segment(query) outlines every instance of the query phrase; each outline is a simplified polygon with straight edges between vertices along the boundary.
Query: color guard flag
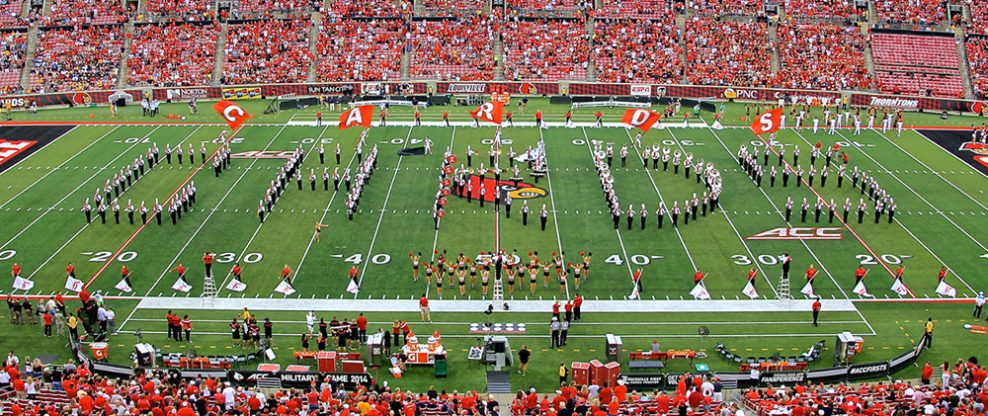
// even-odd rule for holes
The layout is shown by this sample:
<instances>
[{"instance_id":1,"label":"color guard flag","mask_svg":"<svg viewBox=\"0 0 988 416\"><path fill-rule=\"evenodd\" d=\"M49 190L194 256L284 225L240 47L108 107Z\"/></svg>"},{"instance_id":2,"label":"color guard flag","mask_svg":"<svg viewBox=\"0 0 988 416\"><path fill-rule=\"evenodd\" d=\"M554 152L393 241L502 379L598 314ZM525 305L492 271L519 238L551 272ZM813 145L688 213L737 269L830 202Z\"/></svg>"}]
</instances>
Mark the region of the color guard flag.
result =
<instances>
[{"instance_id":1,"label":"color guard flag","mask_svg":"<svg viewBox=\"0 0 988 416\"><path fill-rule=\"evenodd\" d=\"M128 292L126 293L132 292L132 289L129 283L127 278L124 278L114 286L114 288L122 292Z\"/></svg>"},{"instance_id":2,"label":"color guard flag","mask_svg":"<svg viewBox=\"0 0 988 416\"><path fill-rule=\"evenodd\" d=\"M65 285L65 289L73 291L78 293L82 291L84 286L83 282L70 276L68 276Z\"/></svg>"},{"instance_id":3,"label":"color guard flag","mask_svg":"<svg viewBox=\"0 0 988 416\"><path fill-rule=\"evenodd\" d=\"M370 105L365 105L346 110L340 115L338 128L342 130L358 125L368 128L371 127L371 123L374 111L374 107Z\"/></svg>"},{"instance_id":4,"label":"color guard flag","mask_svg":"<svg viewBox=\"0 0 988 416\"><path fill-rule=\"evenodd\" d=\"M499 102L486 102L478 107L477 109L470 111L470 115L476 120L484 120L499 125L502 123L503 111L503 103Z\"/></svg>"},{"instance_id":5,"label":"color guard flag","mask_svg":"<svg viewBox=\"0 0 988 416\"><path fill-rule=\"evenodd\" d=\"M689 292L695 299L706 300L710 299L709 293L701 282L696 284L694 288Z\"/></svg>"},{"instance_id":6,"label":"color guard flag","mask_svg":"<svg viewBox=\"0 0 988 416\"><path fill-rule=\"evenodd\" d=\"M751 299L755 299L759 298L759 296L751 280L748 280L746 285L743 290L742 293L749 297Z\"/></svg>"},{"instance_id":7,"label":"color guard flag","mask_svg":"<svg viewBox=\"0 0 988 416\"><path fill-rule=\"evenodd\" d=\"M355 279L350 279L350 281L347 288L347 292L348 292L355 295L359 292L359 287Z\"/></svg>"},{"instance_id":8,"label":"color guard flag","mask_svg":"<svg viewBox=\"0 0 988 416\"><path fill-rule=\"evenodd\" d=\"M172 289L181 292L186 293L191 292L192 286L187 283L184 279L180 277L172 286Z\"/></svg>"},{"instance_id":9,"label":"color guard flag","mask_svg":"<svg viewBox=\"0 0 988 416\"><path fill-rule=\"evenodd\" d=\"M214 108L219 115L223 118L231 129L231 130L235 130L241 126L245 122L254 116L245 111L240 105L228 100L223 100L214 104Z\"/></svg>"},{"instance_id":10,"label":"color guard flag","mask_svg":"<svg viewBox=\"0 0 988 416\"><path fill-rule=\"evenodd\" d=\"M956 297L956 289L949 285L944 280L940 280L940 281L936 289L936 293L945 296L952 297Z\"/></svg>"},{"instance_id":11,"label":"color guard flag","mask_svg":"<svg viewBox=\"0 0 988 416\"><path fill-rule=\"evenodd\" d=\"M296 292L296 291L291 284L287 279L282 279L275 289L275 291L284 295L287 297Z\"/></svg>"},{"instance_id":12,"label":"color guard flag","mask_svg":"<svg viewBox=\"0 0 988 416\"><path fill-rule=\"evenodd\" d=\"M902 296L907 296L910 292L908 288L901 280L901 278L896 278L891 288L891 290L898 294Z\"/></svg>"},{"instance_id":13,"label":"color guard flag","mask_svg":"<svg viewBox=\"0 0 988 416\"><path fill-rule=\"evenodd\" d=\"M857 294L864 297L875 297L869 293L868 292L863 280L860 280L855 286L852 291L856 294Z\"/></svg>"},{"instance_id":14,"label":"color guard flag","mask_svg":"<svg viewBox=\"0 0 988 416\"><path fill-rule=\"evenodd\" d=\"M627 109L622 119L622 122L627 125L634 128L640 128L643 132L647 132L654 124L660 120L661 115L653 111L639 108L630 108L632 109Z\"/></svg>"},{"instance_id":15,"label":"color guard flag","mask_svg":"<svg viewBox=\"0 0 988 416\"><path fill-rule=\"evenodd\" d=\"M776 132L779 128L781 123L781 117L783 113L783 108L775 108L777 109L770 110L757 116L751 126L751 128L756 135L759 135Z\"/></svg>"},{"instance_id":16,"label":"color guard flag","mask_svg":"<svg viewBox=\"0 0 988 416\"><path fill-rule=\"evenodd\" d=\"M30 280L24 278L20 276L16 276L13 283L13 289L16 290L28 291L34 287L34 282Z\"/></svg>"},{"instance_id":17,"label":"color guard flag","mask_svg":"<svg viewBox=\"0 0 988 416\"><path fill-rule=\"evenodd\" d=\"M801 293L808 297L812 298L816 297L814 293L813 287L810 281L807 281L807 282L801 290L800 293Z\"/></svg>"},{"instance_id":18,"label":"color guard flag","mask_svg":"<svg viewBox=\"0 0 988 416\"><path fill-rule=\"evenodd\" d=\"M242 292L246 289L247 285L235 278L227 284L226 289L230 291L237 292Z\"/></svg>"}]
</instances>

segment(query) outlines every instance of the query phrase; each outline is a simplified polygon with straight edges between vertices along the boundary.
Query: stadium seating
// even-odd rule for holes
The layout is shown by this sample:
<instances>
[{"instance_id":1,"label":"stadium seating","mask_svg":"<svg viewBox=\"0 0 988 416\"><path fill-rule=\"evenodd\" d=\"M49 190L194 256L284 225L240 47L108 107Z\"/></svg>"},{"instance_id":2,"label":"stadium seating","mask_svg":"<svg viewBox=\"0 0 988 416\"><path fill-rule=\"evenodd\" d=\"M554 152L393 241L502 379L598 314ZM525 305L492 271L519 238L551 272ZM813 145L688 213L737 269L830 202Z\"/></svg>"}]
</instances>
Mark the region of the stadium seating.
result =
<instances>
[{"instance_id":1,"label":"stadium seating","mask_svg":"<svg viewBox=\"0 0 988 416\"><path fill-rule=\"evenodd\" d=\"M23 5L23 2L18 0L15 1L5 0L0 2L0 28L10 28L27 26L20 16Z\"/></svg>"},{"instance_id":2,"label":"stadium seating","mask_svg":"<svg viewBox=\"0 0 988 416\"><path fill-rule=\"evenodd\" d=\"M854 6L854 0L784 0L781 4L785 12L788 17L803 18L835 18L866 17L867 9L857 10Z\"/></svg>"},{"instance_id":3,"label":"stadium seating","mask_svg":"<svg viewBox=\"0 0 988 416\"><path fill-rule=\"evenodd\" d=\"M988 94L988 38L969 38L966 43L970 77L971 83L976 96L984 99Z\"/></svg>"},{"instance_id":4,"label":"stadium seating","mask_svg":"<svg viewBox=\"0 0 988 416\"><path fill-rule=\"evenodd\" d=\"M740 15L751 16L763 13L764 0L689 0L688 2L690 8L696 13L707 15Z\"/></svg>"},{"instance_id":5,"label":"stadium seating","mask_svg":"<svg viewBox=\"0 0 988 416\"><path fill-rule=\"evenodd\" d=\"M0 32L0 91L8 92L20 89L21 69L24 67L26 55L27 37L26 33L20 32Z\"/></svg>"},{"instance_id":6,"label":"stadium seating","mask_svg":"<svg viewBox=\"0 0 988 416\"><path fill-rule=\"evenodd\" d=\"M345 20L325 19L317 44L317 53L320 58L317 62L316 79L321 81L364 80L399 80L402 43L407 37L408 30L404 21L396 19L358 20Z\"/></svg>"},{"instance_id":7,"label":"stadium seating","mask_svg":"<svg viewBox=\"0 0 988 416\"><path fill-rule=\"evenodd\" d=\"M226 59L223 72L224 82L236 84L294 82L306 79L311 58L308 48L311 22L307 17L287 20L271 20L229 25L225 49Z\"/></svg>"},{"instance_id":8,"label":"stadium seating","mask_svg":"<svg viewBox=\"0 0 988 416\"><path fill-rule=\"evenodd\" d=\"M535 80L585 80L589 52L588 35L583 22L578 20L549 20L543 21L522 20L510 21L505 25L504 46L505 55L504 76L508 79Z\"/></svg>"},{"instance_id":9,"label":"stadium seating","mask_svg":"<svg viewBox=\"0 0 988 416\"><path fill-rule=\"evenodd\" d=\"M50 6L50 15L45 17L44 24L48 26L60 25L65 26L84 25L88 24L99 25L121 23L125 21L126 17L120 1L110 0L54 0Z\"/></svg>"},{"instance_id":10,"label":"stadium seating","mask_svg":"<svg viewBox=\"0 0 988 416\"><path fill-rule=\"evenodd\" d=\"M439 16L450 16L461 15L465 16L475 15L477 11L485 9L489 2L482 0L423 0L418 2L426 10Z\"/></svg>"},{"instance_id":11,"label":"stadium seating","mask_svg":"<svg viewBox=\"0 0 988 416\"><path fill-rule=\"evenodd\" d=\"M272 13L287 13L303 15L311 11L312 0L233 0L234 18L255 18L259 17L272 16Z\"/></svg>"},{"instance_id":12,"label":"stadium seating","mask_svg":"<svg viewBox=\"0 0 988 416\"><path fill-rule=\"evenodd\" d=\"M578 9L588 9L592 7L592 2L573 0L507 0L506 4L509 9L515 10L521 12L553 12L570 13Z\"/></svg>"},{"instance_id":13,"label":"stadium seating","mask_svg":"<svg viewBox=\"0 0 988 416\"><path fill-rule=\"evenodd\" d=\"M33 78L31 84L33 90L42 89L46 91L74 91L92 89L112 89L116 84L123 41L122 28L118 26L91 26L72 29L49 29L40 31L38 35L37 51L33 63Z\"/></svg>"},{"instance_id":14,"label":"stadium seating","mask_svg":"<svg viewBox=\"0 0 988 416\"><path fill-rule=\"evenodd\" d=\"M771 79L771 53L768 47L768 38L766 24L761 22L721 21L706 16L696 16L686 21L687 78L690 83L697 84L724 85L746 85L757 86L766 85Z\"/></svg>"},{"instance_id":15,"label":"stadium seating","mask_svg":"<svg viewBox=\"0 0 988 416\"><path fill-rule=\"evenodd\" d=\"M594 47L591 54L598 80L610 82L646 82L679 83L682 79L681 49L679 42L680 33L674 21L675 16L667 13L665 21L643 24L639 21L595 19L594 34Z\"/></svg>"},{"instance_id":16,"label":"stadium seating","mask_svg":"<svg viewBox=\"0 0 988 416\"><path fill-rule=\"evenodd\" d=\"M161 19L190 20L210 20L215 17L214 2L210 0L148 0L146 3L146 12L151 16Z\"/></svg>"},{"instance_id":17,"label":"stadium seating","mask_svg":"<svg viewBox=\"0 0 988 416\"><path fill-rule=\"evenodd\" d=\"M411 11L412 3L410 0L403 0L399 1L391 0L341 0L332 2L330 11L327 14L331 17L395 17L400 16Z\"/></svg>"},{"instance_id":18,"label":"stadium seating","mask_svg":"<svg viewBox=\"0 0 988 416\"><path fill-rule=\"evenodd\" d=\"M663 20L665 25L668 22L675 22L674 15L672 20L668 19L672 11L669 7L669 2L662 0L603 0L602 7L595 12L594 16L598 18L608 17L612 18L631 19L650 19Z\"/></svg>"},{"instance_id":19,"label":"stadium seating","mask_svg":"<svg viewBox=\"0 0 988 416\"><path fill-rule=\"evenodd\" d=\"M955 41L952 36L933 36L891 33L872 33L872 49L876 75L881 91L915 94L929 89L934 95L948 97L963 96L963 82L960 75L959 62Z\"/></svg>"},{"instance_id":20,"label":"stadium seating","mask_svg":"<svg viewBox=\"0 0 988 416\"><path fill-rule=\"evenodd\" d=\"M877 13L880 24L888 26L899 27L915 30L933 30L946 19L945 0L872 0L872 4Z\"/></svg>"},{"instance_id":21,"label":"stadium seating","mask_svg":"<svg viewBox=\"0 0 988 416\"><path fill-rule=\"evenodd\" d=\"M967 28L967 34L988 34L988 3L980 0L967 0L966 3L970 12L971 19L971 23Z\"/></svg>"},{"instance_id":22,"label":"stadium seating","mask_svg":"<svg viewBox=\"0 0 988 416\"><path fill-rule=\"evenodd\" d=\"M211 83L217 34L220 30L219 23L204 25L182 24L146 25L135 27L128 64L128 84L136 86L174 86L203 85Z\"/></svg>"},{"instance_id":23,"label":"stadium seating","mask_svg":"<svg viewBox=\"0 0 988 416\"><path fill-rule=\"evenodd\" d=\"M453 19L437 21L414 21L411 36L412 51L410 72L413 79L464 80L492 80L494 73L493 49L495 26L490 19L480 16L467 19Z\"/></svg>"},{"instance_id":24,"label":"stadium seating","mask_svg":"<svg viewBox=\"0 0 988 416\"><path fill-rule=\"evenodd\" d=\"M857 26L842 26L825 24L782 24L777 30L780 64L776 85L789 88L838 90L868 88L868 78L864 55L865 39Z\"/></svg>"}]
</instances>

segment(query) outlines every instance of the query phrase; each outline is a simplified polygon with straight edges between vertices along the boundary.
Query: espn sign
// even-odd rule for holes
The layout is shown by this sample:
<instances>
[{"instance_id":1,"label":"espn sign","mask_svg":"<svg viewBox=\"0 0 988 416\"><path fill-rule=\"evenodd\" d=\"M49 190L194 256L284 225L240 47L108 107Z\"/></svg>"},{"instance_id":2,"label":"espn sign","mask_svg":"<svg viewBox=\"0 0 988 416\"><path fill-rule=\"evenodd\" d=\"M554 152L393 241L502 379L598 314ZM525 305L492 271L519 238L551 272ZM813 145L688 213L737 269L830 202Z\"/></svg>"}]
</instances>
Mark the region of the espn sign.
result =
<instances>
[{"instance_id":1,"label":"espn sign","mask_svg":"<svg viewBox=\"0 0 988 416\"><path fill-rule=\"evenodd\" d=\"M647 97L651 95L651 85L635 84L630 85L630 96L643 96Z\"/></svg>"},{"instance_id":2,"label":"espn sign","mask_svg":"<svg viewBox=\"0 0 988 416\"><path fill-rule=\"evenodd\" d=\"M841 232L841 228L831 227L801 227L793 228L781 227L762 232L745 238L747 240L840 240L844 237Z\"/></svg>"},{"instance_id":3,"label":"espn sign","mask_svg":"<svg viewBox=\"0 0 988 416\"><path fill-rule=\"evenodd\" d=\"M477 94L481 94L485 93L486 89L486 83L453 83L448 85L447 89L447 93L456 93Z\"/></svg>"},{"instance_id":4,"label":"espn sign","mask_svg":"<svg viewBox=\"0 0 988 416\"><path fill-rule=\"evenodd\" d=\"M21 140L10 140L0 139L0 165L4 164L29 148L36 143L35 141Z\"/></svg>"}]
</instances>

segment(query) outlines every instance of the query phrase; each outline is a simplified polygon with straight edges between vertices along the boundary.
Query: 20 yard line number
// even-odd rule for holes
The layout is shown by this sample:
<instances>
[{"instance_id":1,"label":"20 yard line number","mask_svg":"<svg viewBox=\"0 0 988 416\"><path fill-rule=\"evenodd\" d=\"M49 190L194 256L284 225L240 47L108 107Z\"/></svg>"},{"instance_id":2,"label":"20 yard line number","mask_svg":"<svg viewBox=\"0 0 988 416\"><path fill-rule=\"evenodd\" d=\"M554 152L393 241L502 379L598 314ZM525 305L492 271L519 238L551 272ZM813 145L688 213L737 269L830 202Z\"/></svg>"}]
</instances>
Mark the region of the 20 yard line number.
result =
<instances>
[{"instance_id":1,"label":"20 yard line number","mask_svg":"<svg viewBox=\"0 0 988 416\"><path fill-rule=\"evenodd\" d=\"M732 261L737 265L745 266L752 265L756 261L762 265L767 266L775 266L781 263L781 256L763 254L757 256L753 259L747 255L735 255L731 256ZM913 257L908 255L883 254L877 257L883 262L887 264L896 265L902 264L904 260ZM855 256L861 265L879 265L875 257L867 254L860 254Z\"/></svg>"}]
</instances>

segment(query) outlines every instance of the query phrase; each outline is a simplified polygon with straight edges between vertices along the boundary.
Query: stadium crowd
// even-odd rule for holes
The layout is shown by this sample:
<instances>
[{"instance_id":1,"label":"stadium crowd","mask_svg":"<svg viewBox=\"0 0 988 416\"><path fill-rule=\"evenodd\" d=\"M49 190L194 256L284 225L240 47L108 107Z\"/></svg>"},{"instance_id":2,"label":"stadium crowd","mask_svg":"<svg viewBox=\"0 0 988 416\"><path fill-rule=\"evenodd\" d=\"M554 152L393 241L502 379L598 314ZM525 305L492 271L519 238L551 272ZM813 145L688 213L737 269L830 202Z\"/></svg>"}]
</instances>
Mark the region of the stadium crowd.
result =
<instances>
[{"instance_id":1,"label":"stadium crowd","mask_svg":"<svg viewBox=\"0 0 988 416\"><path fill-rule=\"evenodd\" d=\"M145 11L151 17L166 20L186 20L190 21L203 20L212 20L216 17L215 10L212 9L212 1L206 0L182 0L178 1L162 0L148 0L145 4Z\"/></svg>"},{"instance_id":2,"label":"stadium crowd","mask_svg":"<svg viewBox=\"0 0 988 416\"><path fill-rule=\"evenodd\" d=\"M448 80L492 80L494 74L493 45L497 24L491 16L475 15L469 18L461 18L437 21L414 21L411 36L412 57L410 71L413 78Z\"/></svg>"},{"instance_id":3,"label":"stadium crowd","mask_svg":"<svg viewBox=\"0 0 988 416\"><path fill-rule=\"evenodd\" d=\"M33 90L48 91L76 91L90 89L111 89L116 85L123 39L122 28L118 26L82 26L84 27L50 29L39 32L38 37L37 49L33 64L31 85Z\"/></svg>"},{"instance_id":4,"label":"stadium crowd","mask_svg":"<svg viewBox=\"0 0 988 416\"><path fill-rule=\"evenodd\" d=\"M504 75L505 79L539 79L553 81L564 79L571 80L585 80L589 61L589 37L583 23L578 20L548 20L538 21L513 19L508 21L502 34L505 54Z\"/></svg>"},{"instance_id":5,"label":"stadium crowd","mask_svg":"<svg viewBox=\"0 0 988 416\"><path fill-rule=\"evenodd\" d=\"M710 17L696 16L686 21L686 49L688 63L687 78L691 84L740 85L763 86L771 81L771 63L768 37L766 24L761 22L744 23L737 21L718 20Z\"/></svg>"},{"instance_id":6,"label":"stadium crowd","mask_svg":"<svg viewBox=\"0 0 988 416\"><path fill-rule=\"evenodd\" d=\"M123 23L128 20L120 1L108 0L58 0L51 2L49 14L44 17L43 23L48 26L106 25L105 24Z\"/></svg>"},{"instance_id":7,"label":"stadium crowd","mask_svg":"<svg viewBox=\"0 0 988 416\"><path fill-rule=\"evenodd\" d=\"M128 84L136 86L172 86L205 85L211 82L214 63L214 53L216 45L216 35L220 30L219 23L202 25L186 24L144 25L135 27L128 64Z\"/></svg>"},{"instance_id":8,"label":"stadium crowd","mask_svg":"<svg viewBox=\"0 0 988 416\"><path fill-rule=\"evenodd\" d=\"M0 32L0 69L0 93L8 93L16 91L20 89L20 83L21 71L25 63L27 47L27 37L26 33L20 32Z\"/></svg>"},{"instance_id":9,"label":"stadium crowd","mask_svg":"<svg viewBox=\"0 0 988 416\"><path fill-rule=\"evenodd\" d=\"M644 24L640 21L596 19L594 29L594 48L591 53L598 80L610 82L633 82L640 81L670 83L677 83L682 81L682 49L679 44L680 32L675 24L675 15L665 14L663 20L657 24Z\"/></svg>"},{"instance_id":10,"label":"stadium crowd","mask_svg":"<svg viewBox=\"0 0 988 416\"><path fill-rule=\"evenodd\" d=\"M873 0L872 2L876 10L880 26L928 31L933 30L946 19L946 1L918 0Z\"/></svg>"},{"instance_id":11,"label":"stadium crowd","mask_svg":"<svg viewBox=\"0 0 988 416\"><path fill-rule=\"evenodd\" d=\"M966 45L969 64L969 70L972 87L976 95L983 98L988 92L988 38L972 38L968 39Z\"/></svg>"},{"instance_id":12,"label":"stadium crowd","mask_svg":"<svg viewBox=\"0 0 988 416\"><path fill-rule=\"evenodd\" d=\"M223 83L236 84L248 84L260 82L291 82L307 79L309 63L313 60L308 48L309 33L311 25L309 19L297 18L288 20L256 21L238 24L229 26L225 49L226 61L223 74Z\"/></svg>"},{"instance_id":13,"label":"stadium crowd","mask_svg":"<svg viewBox=\"0 0 988 416\"><path fill-rule=\"evenodd\" d=\"M317 47L317 56L339 56L339 59L318 59L316 67L316 80L323 81L365 80L394 80L399 79L402 43L408 37L408 28L404 21L393 19L354 20L327 19L323 23L323 28L320 32ZM365 39L361 42L350 41L352 38Z\"/></svg>"},{"instance_id":14,"label":"stadium crowd","mask_svg":"<svg viewBox=\"0 0 988 416\"><path fill-rule=\"evenodd\" d=\"M780 69L776 76L776 85L791 88L821 88L831 90L856 89L869 88L869 81L864 56L865 40L858 27L824 24L782 24L778 29Z\"/></svg>"}]
</instances>

